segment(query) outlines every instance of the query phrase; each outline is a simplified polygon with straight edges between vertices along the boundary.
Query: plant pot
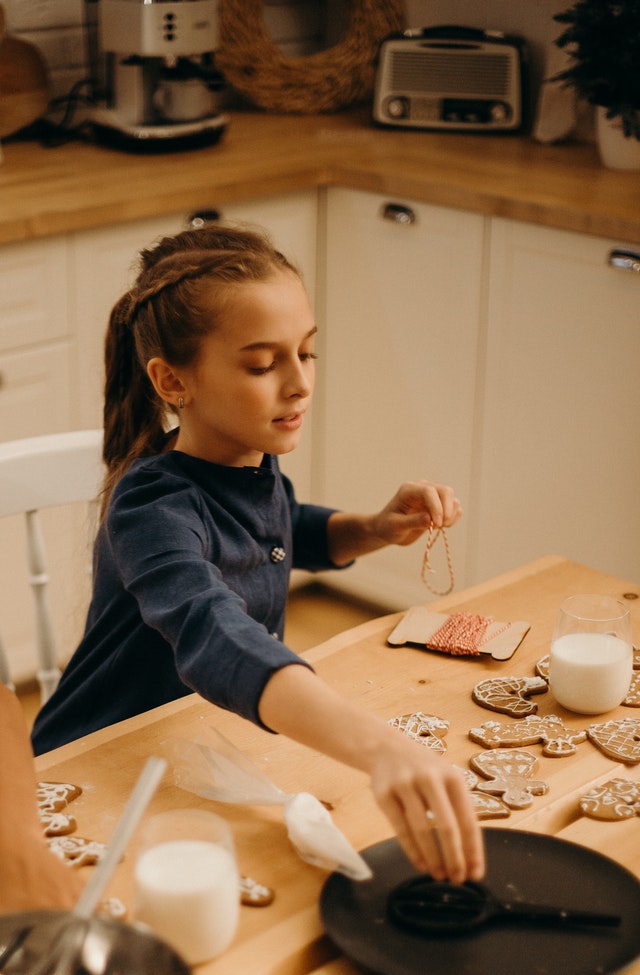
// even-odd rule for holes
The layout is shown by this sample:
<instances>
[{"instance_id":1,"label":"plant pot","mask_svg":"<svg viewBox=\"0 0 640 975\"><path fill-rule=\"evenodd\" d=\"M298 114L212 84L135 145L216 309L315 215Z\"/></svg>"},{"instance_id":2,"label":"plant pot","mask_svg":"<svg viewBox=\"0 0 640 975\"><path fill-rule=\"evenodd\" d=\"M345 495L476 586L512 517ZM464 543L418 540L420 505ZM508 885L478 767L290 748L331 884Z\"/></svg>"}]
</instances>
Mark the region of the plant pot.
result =
<instances>
[{"instance_id":1,"label":"plant pot","mask_svg":"<svg viewBox=\"0 0 640 975\"><path fill-rule=\"evenodd\" d=\"M634 137L625 137L622 127L622 119L618 116L611 119L606 118L606 109L601 106L596 106L596 131L598 148L601 160L606 167L621 170L640 170L640 141Z\"/></svg>"}]
</instances>

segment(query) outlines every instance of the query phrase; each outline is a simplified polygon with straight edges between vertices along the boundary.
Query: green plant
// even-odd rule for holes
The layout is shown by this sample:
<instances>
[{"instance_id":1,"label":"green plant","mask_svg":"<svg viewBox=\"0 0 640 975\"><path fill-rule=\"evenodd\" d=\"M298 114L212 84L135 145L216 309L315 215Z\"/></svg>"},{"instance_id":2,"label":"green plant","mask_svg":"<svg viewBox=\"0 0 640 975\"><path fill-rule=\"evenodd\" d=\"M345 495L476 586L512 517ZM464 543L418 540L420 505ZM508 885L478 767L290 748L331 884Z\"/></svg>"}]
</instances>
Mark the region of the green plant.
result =
<instances>
[{"instance_id":1,"label":"green plant","mask_svg":"<svg viewBox=\"0 0 640 975\"><path fill-rule=\"evenodd\" d=\"M640 139L640 0L577 0L570 8L554 16L554 20L566 26L555 42L558 47L567 49L573 63L551 80L563 81L565 87L571 87L591 104L604 107L608 118L621 117L624 135Z\"/></svg>"}]
</instances>

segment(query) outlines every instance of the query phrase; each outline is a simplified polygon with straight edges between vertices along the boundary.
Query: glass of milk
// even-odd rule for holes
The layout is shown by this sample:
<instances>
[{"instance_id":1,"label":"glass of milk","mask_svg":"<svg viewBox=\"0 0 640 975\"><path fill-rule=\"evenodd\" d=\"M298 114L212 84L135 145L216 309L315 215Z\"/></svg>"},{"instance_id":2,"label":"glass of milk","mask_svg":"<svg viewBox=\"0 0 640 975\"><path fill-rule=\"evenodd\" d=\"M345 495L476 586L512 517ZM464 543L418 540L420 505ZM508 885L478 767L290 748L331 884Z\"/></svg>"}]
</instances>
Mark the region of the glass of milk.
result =
<instances>
[{"instance_id":1,"label":"glass of milk","mask_svg":"<svg viewBox=\"0 0 640 975\"><path fill-rule=\"evenodd\" d=\"M632 676L633 656L630 611L621 600L606 595L573 595L564 600L559 610L552 639L549 666L549 683L551 692L559 704L572 711L584 714L600 714L611 710L621 704L628 692Z\"/></svg>"},{"instance_id":2,"label":"glass of milk","mask_svg":"<svg viewBox=\"0 0 640 975\"><path fill-rule=\"evenodd\" d=\"M197 809L181 809L161 813L151 818L144 827L135 867L134 918L146 924L175 949L190 966L215 958L228 948L234 937L238 926L240 899L240 883L231 829L223 818L205 810Z\"/></svg>"}]
</instances>

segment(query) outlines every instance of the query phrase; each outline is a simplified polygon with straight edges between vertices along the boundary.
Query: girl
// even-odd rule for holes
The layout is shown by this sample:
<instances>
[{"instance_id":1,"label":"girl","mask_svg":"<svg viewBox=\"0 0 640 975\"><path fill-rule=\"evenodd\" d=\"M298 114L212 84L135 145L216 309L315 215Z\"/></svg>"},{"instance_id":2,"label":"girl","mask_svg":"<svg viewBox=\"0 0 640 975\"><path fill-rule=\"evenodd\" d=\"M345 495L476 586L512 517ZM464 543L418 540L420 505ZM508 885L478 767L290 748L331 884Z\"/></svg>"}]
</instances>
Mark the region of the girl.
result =
<instances>
[{"instance_id":1,"label":"girl","mask_svg":"<svg viewBox=\"0 0 640 975\"><path fill-rule=\"evenodd\" d=\"M290 482L280 474L276 457L296 448L313 391L316 326L300 275L263 235L249 230L216 228L183 233L142 254L142 269L133 288L114 306L106 338L105 459L107 466L102 524L96 541L94 590L83 640L66 668L58 689L37 718L33 738L36 754L193 691L273 732L282 733L369 774L373 792L417 868L456 881L481 877L484 868L481 835L461 773L440 758L409 741L382 720L336 694L282 641L289 572L295 566L313 570L345 566L358 556L390 544L408 545L430 528L453 525L462 513L452 488L423 481L405 484L378 514L360 515L297 502Z\"/></svg>"}]
</instances>

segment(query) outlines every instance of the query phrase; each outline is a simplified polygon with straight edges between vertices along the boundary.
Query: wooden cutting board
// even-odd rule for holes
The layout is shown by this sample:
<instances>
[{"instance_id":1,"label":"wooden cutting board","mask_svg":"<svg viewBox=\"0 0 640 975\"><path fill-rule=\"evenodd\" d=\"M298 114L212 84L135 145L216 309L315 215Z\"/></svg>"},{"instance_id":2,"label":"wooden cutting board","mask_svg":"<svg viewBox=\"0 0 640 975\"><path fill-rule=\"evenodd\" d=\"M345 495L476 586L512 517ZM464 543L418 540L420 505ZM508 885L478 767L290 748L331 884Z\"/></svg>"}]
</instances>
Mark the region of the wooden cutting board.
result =
<instances>
[{"instance_id":1,"label":"wooden cutting board","mask_svg":"<svg viewBox=\"0 0 640 975\"><path fill-rule=\"evenodd\" d=\"M46 111L50 98L50 87L46 64L40 52L33 44L13 36L7 32L5 13L0 3L0 139L5 138L31 123Z\"/></svg>"}]
</instances>

